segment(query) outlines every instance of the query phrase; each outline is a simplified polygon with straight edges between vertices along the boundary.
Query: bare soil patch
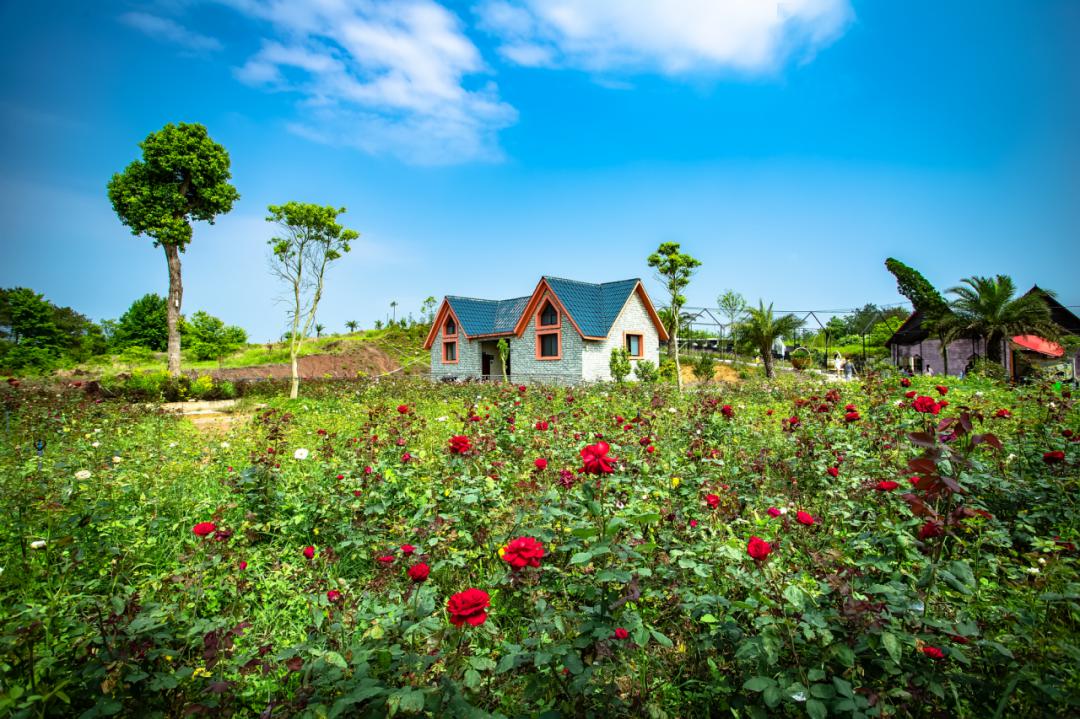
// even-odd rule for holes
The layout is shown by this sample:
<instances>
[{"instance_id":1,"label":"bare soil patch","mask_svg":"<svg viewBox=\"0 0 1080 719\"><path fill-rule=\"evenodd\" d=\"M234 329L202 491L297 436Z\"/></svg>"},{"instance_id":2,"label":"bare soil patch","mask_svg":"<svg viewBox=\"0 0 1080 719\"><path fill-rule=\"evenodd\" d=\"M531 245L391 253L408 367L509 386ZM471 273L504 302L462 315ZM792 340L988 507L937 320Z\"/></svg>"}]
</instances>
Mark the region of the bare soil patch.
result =
<instances>
[{"instance_id":1,"label":"bare soil patch","mask_svg":"<svg viewBox=\"0 0 1080 719\"><path fill-rule=\"evenodd\" d=\"M352 379L362 375L377 376L400 370L406 374L422 374L427 368L426 364L420 362L402 370L400 363L383 350L373 345L362 344L346 353L338 354L320 354L301 357L297 363L301 379ZM213 370L208 373L215 379L232 381L245 380L283 379L291 377L291 369L289 363L276 363L237 368L228 368Z\"/></svg>"}]
</instances>

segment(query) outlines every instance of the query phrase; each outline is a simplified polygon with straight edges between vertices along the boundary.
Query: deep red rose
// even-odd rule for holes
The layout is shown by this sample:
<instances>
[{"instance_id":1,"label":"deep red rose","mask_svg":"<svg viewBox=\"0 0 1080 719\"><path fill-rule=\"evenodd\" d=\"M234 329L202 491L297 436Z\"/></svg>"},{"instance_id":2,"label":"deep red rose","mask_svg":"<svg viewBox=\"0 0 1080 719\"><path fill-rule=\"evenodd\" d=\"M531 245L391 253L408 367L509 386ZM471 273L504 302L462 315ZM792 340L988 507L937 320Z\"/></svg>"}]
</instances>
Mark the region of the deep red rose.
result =
<instances>
[{"instance_id":1,"label":"deep red rose","mask_svg":"<svg viewBox=\"0 0 1080 719\"><path fill-rule=\"evenodd\" d=\"M924 655L936 660L944 658L944 654L941 649L933 646L925 645L921 650Z\"/></svg>"},{"instance_id":2,"label":"deep red rose","mask_svg":"<svg viewBox=\"0 0 1080 719\"><path fill-rule=\"evenodd\" d=\"M426 581L430 573L430 567L425 563L416 563L407 570L407 574L413 582L420 583Z\"/></svg>"},{"instance_id":3,"label":"deep red rose","mask_svg":"<svg viewBox=\"0 0 1080 719\"><path fill-rule=\"evenodd\" d=\"M519 537L509 542L503 549L502 559L510 565L512 569L518 570L527 566L539 567L541 558L545 555L542 543L531 537Z\"/></svg>"},{"instance_id":4,"label":"deep red rose","mask_svg":"<svg viewBox=\"0 0 1080 719\"><path fill-rule=\"evenodd\" d=\"M917 396L917 392L913 390L912 390L905 393L905 397L908 399L913 399Z\"/></svg>"},{"instance_id":5,"label":"deep red rose","mask_svg":"<svg viewBox=\"0 0 1080 719\"><path fill-rule=\"evenodd\" d=\"M769 543L753 535L748 542L747 550L749 555L756 561L762 561L766 559L773 549Z\"/></svg>"},{"instance_id":6,"label":"deep red rose","mask_svg":"<svg viewBox=\"0 0 1080 719\"><path fill-rule=\"evenodd\" d=\"M408 463L412 458L411 454L407 452L405 452L401 457L401 461L404 463Z\"/></svg>"},{"instance_id":7,"label":"deep red rose","mask_svg":"<svg viewBox=\"0 0 1080 719\"><path fill-rule=\"evenodd\" d=\"M627 640L630 636L628 631L625 628L619 627L614 630L614 638L620 640Z\"/></svg>"},{"instance_id":8,"label":"deep red rose","mask_svg":"<svg viewBox=\"0 0 1080 719\"><path fill-rule=\"evenodd\" d=\"M388 566L392 564L395 560L394 555L384 555L376 558L377 562L384 566Z\"/></svg>"},{"instance_id":9,"label":"deep red rose","mask_svg":"<svg viewBox=\"0 0 1080 719\"><path fill-rule=\"evenodd\" d=\"M315 548L310 545L303 549L302 553L304 557L310 560L315 556Z\"/></svg>"},{"instance_id":10,"label":"deep red rose","mask_svg":"<svg viewBox=\"0 0 1080 719\"><path fill-rule=\"evenodd\" d=\"M834 478L838 477L839 472L839 468L836 466L831 466L826 469L828 475Z\"/></svg>"},{"instance_id":11,"label":"deep red rose","mask_svg":"<svg viewBox=\"0 0 1080 719\"><path fill-rule=\"evenodd\" d=\"M490 605L490 596L481 589L471 588L451 596L447 604L447 609L450 615L450 621L455 626L461 626L466 623L472 626L478 626L484 623L487 617L487 609Z\"/></svg>"},{"instance_id":12,"label":"deep red rose","mask_svg":"<svg viewBox=\"0 0 1080 719\"><path fill-rule=\"evenodd\" d=\"M909 476L908 480L912 485L916 485L921 481L921 477L917 475L914 475L910 477Z\"/></svg>"},{"instance_id":13,"label":"deep red rose","mask_svg":"<svg viewBox=\"0 0 1080 719\"><path fill-rule=\"evenodd\" d=\"M900 383L902 387L910 387L911 383L911 379L904 377L900 379Z\"/></svg>"},{"instance_id":14,"label":"deep red rose","mask_svg":"<svg viewBox=\"0 0 1080 719\"><path fill-rule=\"evenodd\" d=\"M695 519L691 519L689 522L689 527L692 529L696 528L699 522Z\"/></svg>"},{"instance_id":15,"label":"deep red rose","mask_svg":"<svg viewBox=\"0 0 1080 719\"><path fill-rule=\"evenodd\" d=\"M403 544L400 548L401 552L406 555L412 555L415 551L415 546L408 544Z\"/></svg>"},{"instance_id":16,"label":"deep red rose","mask_svg":"<svg viewBox=\"0 0 1080 719\"><path fill-rule=\"evenodd\" d=\"M943 535L943 528L939 521L929 520L921 526L918 535L919 539L924 540L937 537Z\"/></svg>"},{"instance_id":17,"label":"deep red rose","mask_svg":"<svg viewBox=\"0 0 1080 719\"><path fill-rule=\"evenodd\" d=\"M237 566L240 571L243 571L247 569L248 563L245 561L240 561Z\"/></svg>"},{"instance_id":18,"label":"deep red rose","mask_svg":"<svg viewBox=\"0 0 1080 719\"><path fill-rule=\"evenodd\" d=\"M875 488L879 491L890 491L898 488L900 486L897 482L890 480L884 480L877 482Z\"/></svg>"},{"instance_id":19,"label":"deep red rose","mask_svg":"<svg viewBox=\"0 0 1080 719\"><path fill-rule=\"evenodd\" d=\"M344 474L338 474L336 477L337 480L341 480L344 479Z\"/></svg>"},{"instance_id":20,"label":"deep red rose","mask_svg":"<svg viewBox=\"0 0 1080 719\"><path fill-rule=\"evenodd\" d=\"M770 517L775 518L781 516L782 512L778 508L774 507L770 507L767 511L767 513Z\"/></svg>"},{"instance_id":21,"label":"deep red rose","mask_svg":"<svg viewBox=\"0 0 1080 719\"><path fill-rule=\"evenodd\" d=\"M211 522L200 522L193 526L192 530L195 535L199 537L205 537L216 531L216 525Z\"/></svg>"},{"instance_id":22,"label":"deep red rose","mask_svg":"<svg viewBox=\"0 0 1080 719\"><path fill-rule=\"evenodd\" d=\"M1070 429L1066 428L1067 429L1062 430L1062 436L1066 438L1070 438L1073 436L1074 432Z\"/></svg>"},{"instance_id":23,"label":"deep red rose","mask_svg":"<svg viewBox=\"0 0 1080 719\"><path fill-rule=\"evenodd\" d=\"M715 494L707 494L705 498L706 502L710 508L715 509L719 506L720 502L720 497Z\"/></svg>"},{"instance_id":24,"label":"deep red rose","mask_svg":"<svg viewBox=\"0 0 1080 719\"><path fill-rule=\"evenodd\" d=\"M652 445L648 445L650 446L646 447L646 452L650 454L651 454L655 452L655 447Z\"/></svg>"},{"instance_id":25,"label":"deep red rose","mask_svg":"<svg viewBox=\"0 0 1080 719\"><path fill-rule=\"evenodd\" d=\"M857 409L855 405L850 403L845 406L845 411L849 412L856 411Z\"/></svg>"},{"instance_id":26,"label":"deep red rose","mask_svg":"<svg viewBox=\"0 0 1080 719\"><path fill-rule=\"evenodd\" d=\"M731 419L734 415L734 411L731 405L726 405L726 404L721 407L721 412L724 417Z\"/></svg>"},{"instance_id":27,"label":"deep red rose","mask_svg":"<svg viewBox=\"0 0 1080 719\"><path fill-rule=\"evenodd\" d=\"M829 412L831 408L826 404L822 403L816 408L816 412L821 413L825 413Z\"/></svg>"},{"instance_id":28,"label":"deep red rose","mask_svg":"<svg viewBox=\"0 0 1080 719\"><path fill-rule=\"evenodd\" d=\"M911 405L916 412L923 413L927 413L937 415L940 411L940 405L930 397L926 396L917 396Z\"/></svg>"},{"instance_id":29,"label":"deep red rose","mask_svg":"<svg viewBox=\"0 0 1080 719\"><path fill-rule=\"evenodd\" d=\"M341 601L343 597L341 592L337 590L329 590L326 595L327 599L330 603L337 603Z\"/></svg>"},{"instance_id":30,"label":"deep red rose","mask_svg":"<svg viewBox=\"0 0 1080 719\"><path fill-rule=\"evenodd\" d=\"M355 497L360 497L362 494L361 490L357 489L358 490L354 490L353 493Z\"/></svg>"},{"instance_id":31,"label":"deep red rose","mask_svg":"<svg viewBox=\"0 0 1080 719\"><path fill-rule=\"evenodd\" d=\"M809 526L815 524L815 519L809 513L800 510L796 514L796 521L801 524Z\"/></svg>"},{"instance_id":32,"label":"deep red rose","mask_svg":"<svg viewBox=\"0 0 1080 719\"><path fill-rule=\"evenodd\" d=\"M584 463L582 470L585 473L601 475L614 472L613 462L615 458L607 456L610 448L607 442L601 441L593 445L589 445L582 449L580 453Z\"/></svg>"},{"instance_id":33,"label":"deep red rose","mask_svg":"<svg viewBox=\"0 0 1080 719\"><path fill-rule=\"evenodd\" d=\"M518 387L518 391L522 393L526 392L526 387L525 385L521 385Z\"/></svg>"},{"instance_id":34,"label":"deep red rose","mask_svg":"<svg viewBox=\"0 0 1080 719\"><path fill-rule=\"evenodd\" d=\"M454 435L449 441L450 454L465 455L469 453L472 448L471 440L467 436L459 435Z\"/></svg>"},{"instance_id":35,"label":"deep red rose","mask_svg":"<svg viewBox=\"0 0 1080 719\"><path fill-rule=\"evenodd\" d=\"M846 422L854 422L859 420L860 416L859 412L855 411L850 411L845 414L844 418Z\"/></svg>"},{"instance_id":36,"label":"deep red rose","mask_svg":"<svg viewBox=\"0 0 1080 719\"><path fill-rule=\"evenodd\" d=\"M535 422L534 428L537 430L542 431L549 429L549 422L542 420Z\"/></svg>"},{"instance_id":37,"label":"deep red rose","mask_svg":"<svg viewBox=\"0 0 1080 719\"><path fill-rule=\"evenodd\" d=\"M1003 408L996 410L994 417L1004 419L1010 418L1012 416L1010 410Z\"/></svg>"},{"instance_id":38,"label":"deep red rose","mask_svg":"<svg viewBox=\"0 0 1080 719\"><path fill-rule=\"evenodd\" d=\"M547 468L549 462L544 458L537 458L534 462L534 466L539 470L543 470Z\"/></svg>"},{"instance_id":39,"label":"deep red rose","mask_svg":"<svg viewBox=\"0 0 1080 719\"><path fill-rule=\"evenodd\" d=\"M948 387L941 385L937 385L935 388L938 393L942 396L946 395L948 391Z\"/></svg>"},{"instance_id":40,"label":"deep red rose","mask_svg":"<svg viewBox=\"0 0 1080 719\"><path fill-rule=\"evenodd\" d=\"M1061 450L1055 450L1044 453L1043 460L1046 464L1051 465L1063 462L1066 454Z\"/></svg>"},{"instance_id":41,"label":"deep red rose","mask_svg":"<svg viewBox=\"0 0 1080 719\"><path fill-rule=\"evenodd\" d=\"M409 406L406 404L402 404L397 407L398 412L403 415L409 413Z\"/></svg>"},{"instance_id":42,"label":"deep red rose","mask_svg":"<svg viewBox=\"0 0 1080 719\"><path fill-rule=\"evenodd\" d=\"M766 415L768 416L772 416L775 410L769 409L766 411Z\"/></svg>"}]
</instances>

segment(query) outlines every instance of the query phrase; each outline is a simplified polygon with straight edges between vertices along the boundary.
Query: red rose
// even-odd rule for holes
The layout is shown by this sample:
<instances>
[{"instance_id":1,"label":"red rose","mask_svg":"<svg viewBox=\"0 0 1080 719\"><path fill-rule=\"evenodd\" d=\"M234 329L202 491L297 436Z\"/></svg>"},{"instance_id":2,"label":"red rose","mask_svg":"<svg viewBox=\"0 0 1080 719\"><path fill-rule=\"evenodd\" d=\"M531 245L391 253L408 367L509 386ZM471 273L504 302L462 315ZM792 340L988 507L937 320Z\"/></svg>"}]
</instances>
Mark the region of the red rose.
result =
<instances>
[{"instance_id":1,"label":"red rose","mask_svg":"<svg viewBox=\"0 0 1080 719\"><path fill-rule=\"evenodd\" d=\"M890 491L898 488L900 486L897 482L890 480L882 480L877 483L875 487L877 491Z\"/></svg>"},{"instance_id":2,"label":"red rose","mask_svg":"<svg viewBox=\"0 0 1080 719\"><path fill-rule=\"evenodd\" d=\"M715 509L719 506L720 502L720 497L715 494L707 494L705 498L706 502L710 508Z\"/></svg>"},{"instance_id":3,"label":"red rose","mask_svg":"<svg viewBox=\"0 0 1080 719\"><path fill-rule=\"evenodd\" d=\"M315 547L308 545L310 546L305 547L302 552L304 557L310 560L315 556Z\"/></svg>"},{"instance_id":4,"label":"red rose","mask_svg":"<svg viewBox=\"0 0 1080 719\"><path fill-rule=\"evenodd\" d=\"M401 552L406 555L412 555L415 551L415 547L409 544L405 544L400 547Z\"/></svg>"},{"instance_id":5,"label":"red rose","mask_svg":"<svg viewBox=\"0 0 1080 719\"><path fill-rule=\"evenodd\" d=\"M769 543L753 535L748 542L747 550L749 555L756 561L762 561L766 559L773 549Z\"/></svg>"},{"instance_id":6,"label":"red rose","mask_svg":"<svg viewBox=\"0 0 1080 719\"><path fill-rule=\"evenodd\" d=\"M836 466L830 466L826 471L830 476L834 478L838 477L839 472L839 468Z\"/></svg>"},{"instance_id":7,"label":"red rose","mask_svg":"<svg viewBox=\"0 0 1080 719\"><path fill-rule=\"evenodd\" d=\"M927 645L921 648L923 654L935 660L942 659L944 655L943 651L939 648Z\"/></svg>"},{"instance_id":8,"label":"red rose","mask_svg":"<svg viewBox=\"0 0 1080 719\"><path fill-rule=\"evenodd\" d=\"M614 630L614 638L620 640L627 640L629 637L629 632L625 628L619 627Z\"/></svg>"},{"instance_id":9,"label":"red rose","mask_svg":"<svg viewBox=\"0 0 1080 719\"><path fill-rule=\"evenodd\" d=\"M397 407L398 412L403 415L409 413L409 406L406 404L402 404Z\"/></svg>"},{"instance_id":10,"label":"red rose","mask_svg":"<svg viewBox=\"0 0 1080 719\"><path fill-rule=\"evenodd\" d=\"M388 566L393 563L395 559L393 555L384 555L376 558L377 562L378 562L384 566Z\"/></svg>"},{"instance_id":11,"label":"red rose","mask_svg":"<svg viewBox=\"0 0 1080 719\"><path fill-rule=\"evenodd\" d=\"M1066 428L1067 429L1062 430L1062 436L1066 438L1070 438L1073 437L1074 432L1070 429Z\"/></svg>"},{"instance_id":12,"label":"red rose","mask_svg":"<svg viewBox=\"0 0 1080 719\"><path fill-rule=\"evenodd\" d=\"M902 387L910 387L911 383L911 379L905 377L900 379L900 383Z\"/></svg>"},{"instance_id":13,"label":"red rose","mask_svg":"<svg viewBox=\"0 0 1080 719\"><path fill-rule=\"evenodd\" d=\"M240 561L237 566L240 571L245 571L248 565L246 561Z\"/></svg>"},{"instance_id":14,"label":"red rose","mask_svg":"<svg viewBox=\"0 0 1080 719\"><path fill-rule=\"evenodd\" d=\"M471 440L467 437L462 435L455 435L449 440L450 452L451 454L462 455L467 455L472 448Z\"/></svg>"},{"instance_id":15,"label":"red rose","mask_svg":"<svg viewBox=\"0 0 1080 719\"><path fill-rule=\"evenodd\" d=\"M539 567L541 558L545 555L542 543L531 537L519 537L509 542L503 549L502 559L510 565L512 569L518 570L527 566Z\"/></svg>"},{"instance_id":16,"label":"red rose","mask_svg":"<svg viewBox=\"0 0 1080 719\"><path fill-rule=\"evenodd\" d=\"M1043 458L1044 462L1049 465L1057 464L1064 461L1065 455L1062 450L1055 450L1044 453Z\"/></svg>"},{"instance_id":17,"label":"red rose","mask_svg":"<svg viewBox=\"0 0 1080 719\"><path fill-rule=\"evenodd\" d=\"M724 417L729 419L733 417L734 411L731 405L723 405L721 408L721 412Z\"/></svg>"},{"instance_id":18,"label":"red rose","mask_svg":"<svg viewBox=\"0 0 1080 719\"><path fill-rule=\"evenodd\" d=\"M938 393L943 396L947 394L948 390L949 389L945 386L941 385L937 385L935 388Z\"/></svg>"},{"instance_id":19,"label":"red rose","mask_svg":"<svg viewBox=\"0 0 1080 719\"><path fill-rule=\"evenodd\" d=\"M582 449L580 453L584 463L582 470L583 472L597 475L611 473L614 471L613 464L614 458L607 456L610 448L607 442L601 441L593 445L589 445Z\"/></svg>"},{"instance_id":20,"label":"red rose","mask_svg":"<svg viewBox=\"0 0 1080 719\"><path fill-rule=\"evenodd\" d=\"M940 405L930 397L926 396L918 396L914 401L912 405L915 411L921 413L927 413L937 415L940 411Z\"/></svg>"},{"instance_id":21,"label":"red rose","mask_svg":"<svg viewBox=\"0 0 1080 719\"><path fill-rule=\"evenodd\" d=\"M336 590L329 590L326 595L327 599L330 603L339 603L342 599L342 595L340 591Z\"/></svg>"},{"instance_id":22,"label":"red rose","mask_svg":"<svg viewBox=\"0 0 1080 719\"><path fill-rule=\"evenodd\" d=\"M940 536L944 532L940 523L934 520L929 520L923 524L918 533L919 539L924 540Z\"/></svg>"},{"instance_id":23,"label":"red rose","mask_svg":"<svg viewBox=\"0 0 1080 719\"><path fill-rule=\"evenodd\" d=\"M770 507L767 511L767 513L770 517L775 518L781 516L782 512L778 508L774 507Z\"/></svg>"},{"instance_id":24,"label":"red rose","mask_svg":"<svg viewBox=\"0 0 1080 719\"><path fill-rule=\"evenodd\" d=\"M908 399L912 399L916 397L917 396L917 392L913 390L912 390L905 393L905 397Z\"/></svg>"},{"instance_id":25,"label":"red rose","mask_svg":"<svg viewBox=\"0 0 1080 719\"><path fill-rule=\"evenodd\" d=\"M549 422L542 420L535 422L534 428L539 431L543 431L549 429Z\"/></svg>"},{"instance_id":26,"label":"red rose","mask_svg":"<svg viewBox=\"0 0 1080 719\"><path fill-rule=\"evenodd\" d=\"M845 406L845 411L849 412L856 411L857 407L853 404L850 403Z\"/></svg>"},{"instance_id":27,"label":"red rose","mask_svg":"<svg viewBox=\"0 0 1080 719\"><path fill-rule=\"evenodd\" d=\"M523 393L526 392L526 386L524 385L520 385L518 388L519 392Z\"/></svg>"},{"instance_id":28,"label":"red rose","mask_svg":"<svg viewBox=\"0 0 1080 719\"><path fill-rule=\"evenodd\" d=\"M430 567L425 563L417 563L409 568L407 572L408 575L413 582L420 583L425 582L430 573Z\"/></svg>"},{"instance_id":29,"label":"red rose","mask_svg":"<svg viewBox=\"0 0 1080 719\"><path fill-rule=\"evenodd\" d=\"M353 493L355 497L360 497L362 494L361 490L354 490Z\"/></svg>"},{"instance_id":30,"label":"red rose","mask_svg":"<svg viewBox=\"0 0 1080 719\"><path fill-rule=\"evenodd\" d=\"M407 452L405 452L401 457L401 461L404 463L408 463L412 458L411 454Z\"/></svg>"},{"instance_id":31,"label":"red rose","mask_svg":"<svg viewBox=\"0 0 1080 719\"><path fill-rule=\"evenodd\" d=\"M850 411L845 414L844 418L846 422L852 422L857 421L861 418L859 412L855 411Z\"/></svg>"},{"instance_id":32,"label":"red rose","mask_svg":"<svg viewBox=\"0 0 1080 719\"><path fill-rule=\"evenodd\" d=\"M461 626L466 623L472 626L478 626L484 623L487 617L486 609L490 606L490 598L487 592L475 588L471 588L451 596L447 604L447 609L450 615L450 622L455 626Z\"/></svg>"},{"instance_id":33,"label":"red rose","mask_svg":"<svg viewBox=\"0 0 1080 719\"><path fill-rule=\"evenodd\" d=\"M692 529L696 528L699 522L695 519L691 519L689 522L689 527Z\"/></svg>"},{"instance_id":34,"label":"red rose","mask_svg":"<svg viewBox=\"0 0 1080 719\"><path fill-rule=\"evenodd\" d=\"M545 458L537 458L534 462L534 466L539 470L543 470L547 468L548 463Z\"/></svg>"},{"instance_id":35,"label":"red rose","mask_svg":"<svg viewBox=\"0 0 1080 719\"><path fill-rule=\"evenodd\" d=\"M1011 417L1011 413L1008 409L1002 408L996 411L994 416L997 418L1006 419Z\"/></svg>"},{"instance_id":36,"label":"red rose","mask_svg":"<svg viewBox=\"0 0 1080 719\"><path fill-rule=\"evenodd\" d=\"M200 522L193 526L192 530L195 535L199 537L205 537L212 533L216 530L216 525L211 522Z\"/></svg>"},{"instance_id":37,"label":"red rose","mask_svg":"<svg viewBox=\"0 0 1080 719\"><path fill-rule=\"evenodd\" d=\"M344 474L338 474L336 477L337 480L341 480L344 479Z\"/></svg>"},{"instance_id":38,"label":"red rose","mask_svg":"<svg viewBox=\"0 0 1080 719\"><path fill-rule=\"evenodd\" d=\"M766 411L766 415L768 416L772 416L774 411L775 410L769 409Z\"/></svg>"},{"instance_id":39,"label":"red rose","mask_svg":"<svg viewBox=\"0 0 1080 719\"><path fill-rule=\"evenodd\" d=\"M815 522L815 520L810 514L800 510L796 515L796 521L801 524L809 526L813 525Z\"/></svg>"}]
</instances>

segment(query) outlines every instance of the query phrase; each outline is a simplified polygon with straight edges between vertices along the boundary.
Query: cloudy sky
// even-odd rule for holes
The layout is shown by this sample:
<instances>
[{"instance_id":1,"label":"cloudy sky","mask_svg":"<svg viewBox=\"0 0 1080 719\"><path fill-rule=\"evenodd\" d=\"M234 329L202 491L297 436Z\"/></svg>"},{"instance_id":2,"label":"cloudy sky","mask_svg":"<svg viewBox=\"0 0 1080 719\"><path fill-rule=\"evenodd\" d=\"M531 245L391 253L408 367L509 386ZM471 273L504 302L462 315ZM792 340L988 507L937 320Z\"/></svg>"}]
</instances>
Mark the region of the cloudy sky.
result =
<instances>
[{"instance_id":1,"label":"cloudy sky","mask_svg":"<svg viewBox=\"0 0 1080 719\"><path fill-rule=\"evenodd\" d=\"M786 310L836 309L901 301L882 261L896 255L944 288L971 274L1010 273L1024 290L1033 283L1056 290L1065 304L1080 305L1080 43L1080 2L1060 1L881 2L834 0L308 0L65 1L0 5L0 136L3 239L0 286L28 286L97 319L116 317L138 296L168 288L163 253L119 224L105 195L106 181L138 155L137 142L169 121L201 122L229 151L240 202L213 226L199 224L184 259L185 313L201 309L246 327L256 341L280 335L285 319L267 263L266 205L295 200L348 207L344 222L363 234L353 251L332 270L320 320L334 330L352 318L367 326L388 314L390 301L414 313L426 295L460 294L497 298L529 293L542 273L596 282L640 276L656 291L644 258L662 241L675 241L704 262L688 293L692 305L707 305L728 287Z\"/></svg>"}]
</instances>

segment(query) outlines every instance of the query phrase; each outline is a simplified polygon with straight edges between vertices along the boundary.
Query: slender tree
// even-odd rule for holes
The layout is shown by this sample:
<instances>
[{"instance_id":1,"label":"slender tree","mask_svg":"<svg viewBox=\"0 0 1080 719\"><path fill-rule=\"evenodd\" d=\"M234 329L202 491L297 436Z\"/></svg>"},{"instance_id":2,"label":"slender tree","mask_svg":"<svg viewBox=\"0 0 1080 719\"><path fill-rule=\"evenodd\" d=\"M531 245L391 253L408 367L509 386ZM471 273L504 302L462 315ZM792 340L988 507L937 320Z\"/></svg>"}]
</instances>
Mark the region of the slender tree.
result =
<instances>
[{"instance_id":1,"label":"slender tree","mask_svg":"<svg viewBox=\"0 0 1080 719\"><path fill-rule=\"evenodd\" d=\"M729 289L717 298L718 307L721 311L728 319L728 328L729 338L732 342L733 359L737 361L737 351L734 340L734 330L737 318L745 312L746 308L746 302L743 296L733 290Z\"/></svg>"},{"instance_id":2,"label":"slender tree","mask_svg":"<svg viewBox=\"0 0 1080 719\"><path fill-rule=\"evenodd\" d=\"M212 224L217 216L230 211L239 194L229 181L231 177L229 156L225 148L211 140L204 125L181 123L177 125L170 124L151 134L140 145L144 157L129 164L123 172L114 175L108 184L108 196L121 222L131 228L133 235L146 235L163 248L167 259L169 282L167 332L168 371L174 375L180 372L180 317L183 292L180 255L192 240L192 221L206 221Z\"/></svg>"},{"instance_id":3,"label":"slender tree","mask_svg":"<svg viewBox=\"0 0 1080 719\"><path fill-rule=\"evenodd\" d=\"M434 321L434 315L437 302L436 298L433 296L429 296L422 302L421 313L425 323L430 324Z\"/></svg>"},{"instance_id":4,"label":"slender tree","mask_svg":"<svg viewBox=\"0 0 1080 719\"><path fill-rule=\"evenodd\" d=\"M396 321L396 307L398 306L398 302L394 299L390 304L392 311L392 316L391 321L392 323Z\"/></svg>"},{"instance_id":5,"label":"slender tree","mask_svg":"<svg viewBox=\"0 0 1080 719\"><path fill-rule=\"evenodd\" d=\"M316 323L314 326L316 333L317 338L321 338L321 333L325 330L325 326L322 324Z\"/></svg>"},{"instance_id":6,"label":"slender tree","mask_svg":"<svg viewBox=\"0 0 1080 719\"><path fill-rule=\"evenodd\" d=\"M656 270L656 278L663 283L669 294L669 309L673 318L679 318L686 299L682 292L686 288L695 269L701 265L700 261L687 254L681 253L679 243L666 242L659 245L658 250L648 257L648 265ZM673 321L674 331L671 335L671 341L674 345L674 354L677 384L681 392L683 384L678 343L679 321Z\"/></svg>"},{"instance_id":7,"label":"slender tree","mask_svg":"<svg viewBox=\"0 0 1080 719\"><path fill-rule=\"evenodd\" d=\"M745 320L736 326L737 340L754 346L762 356L767 379L775 376L773 364L772 349L776 339L791 335L803 325L803 321L791 314L774 316L772 303L767 307L759 300L759 308L747 307Z\"/></svg>"},{"instance_id":8,"label":"slender tree","mask_svg":"<svg viewBox=\"0 0 1080 719\"><path fill-rule=\"evenodd\" d=\"M329 265L350 250L350 243L360 234L337 223L337 216L346 212L345 208L324 207L309 203L289 202L282 205L270 206L267 221L278 225L281 235L268 241L272 248L271 271L288 285L290 292L289 314L291 329L288 334L291 368L290 398L297 398L299 385L298 356L303 341L310 333L315 323L315 315L324 290L325 273Z\"/></svg>"},{"instance_id":9,"label":"slender tree","mask_svg":"<svg viewBox=\"0 0 1080 719\"><path fill-rule=\"evenodd\" d=\"M1049 307L1040 295L1034 293L1015 298L1016 288L1012 279L1004 274L993 278L976 276L962 280L961 285L949 289L948 293L955 296L952 306L959 331L984 337L988 359L1000 363L1002 359L1001 349L1005 338L1017 335L1036 334L1048 338L1056 338L1059 329L1052 322Z\"/></svg>"},{"instance_id":10,"label":"slender tree","mask_svg":"<svg viewBox=\"0 0 1080 719\"><path fill-rule=\"evenodd\" d=\"M350 320L345 323L346 328L351 332L355 332L359 326L358 322L354 320Z\"/></svg>"}]
</instances>

